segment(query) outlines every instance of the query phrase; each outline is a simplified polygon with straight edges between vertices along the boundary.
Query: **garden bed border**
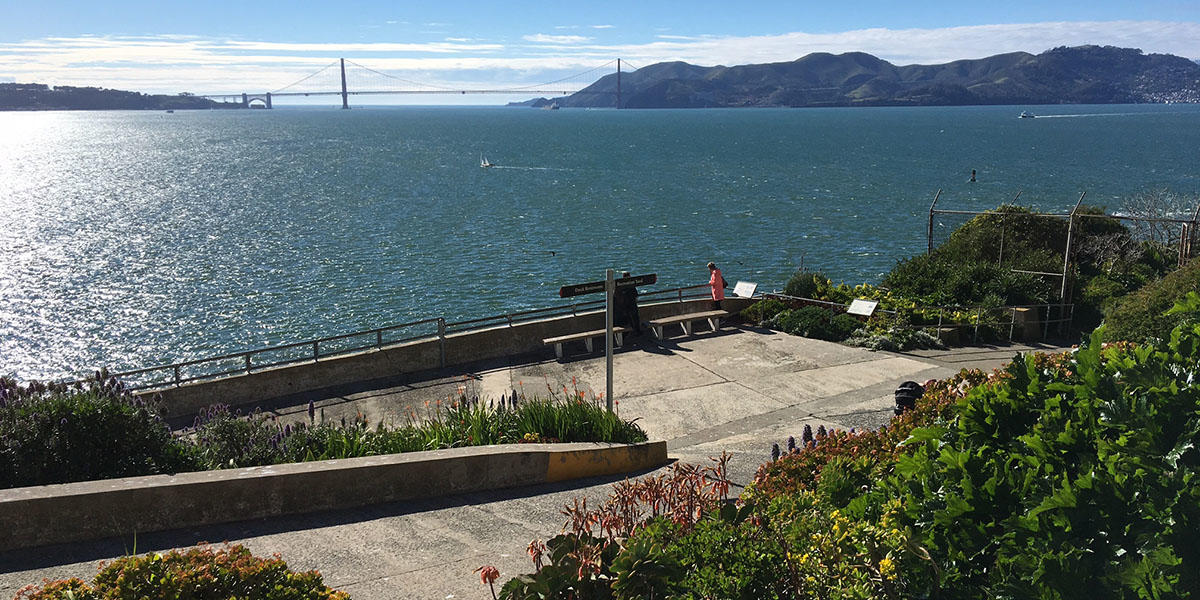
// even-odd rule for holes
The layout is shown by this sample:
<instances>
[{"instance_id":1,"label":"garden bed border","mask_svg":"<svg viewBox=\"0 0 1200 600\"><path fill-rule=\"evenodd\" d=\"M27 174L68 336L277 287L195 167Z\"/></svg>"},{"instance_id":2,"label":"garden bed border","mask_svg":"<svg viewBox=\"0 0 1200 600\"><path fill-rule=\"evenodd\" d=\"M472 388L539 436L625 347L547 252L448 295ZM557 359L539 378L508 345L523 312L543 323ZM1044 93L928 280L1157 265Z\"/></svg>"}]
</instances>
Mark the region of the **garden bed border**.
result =
<instances>
[{"instance_id":1,"label":"garden bed border","mask_svg":"<svg viewBox=\"0 0 1200 600\"><path fill-rule=\"evenodd\" d=\"M0 490L0 550L23 548L238 521L523 486L640 471L659 467L667 462L666 441L653 441L636 444L582 443L493 445L211 471L123 478Z\"/></svg>"}]
</instances>

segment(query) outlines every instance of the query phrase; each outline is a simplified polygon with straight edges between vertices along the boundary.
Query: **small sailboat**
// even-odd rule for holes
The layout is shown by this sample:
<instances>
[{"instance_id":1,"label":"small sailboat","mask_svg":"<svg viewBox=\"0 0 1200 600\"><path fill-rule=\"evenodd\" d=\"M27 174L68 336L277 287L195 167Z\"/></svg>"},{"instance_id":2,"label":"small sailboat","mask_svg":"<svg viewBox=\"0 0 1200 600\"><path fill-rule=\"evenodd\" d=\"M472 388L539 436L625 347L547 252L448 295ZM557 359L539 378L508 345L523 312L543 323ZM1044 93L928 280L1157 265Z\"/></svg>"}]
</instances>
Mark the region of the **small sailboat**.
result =
<instances>
[{"instance_id":1,"label":"small sailboat","mask_svg":"<svg viewBox=\"0 0 1200 600\"><path fill-rule=\"evenodd\" d=\"M481 168L489 168L493 166L493 163L489 162L486 157L481 154L480 165Z\"/></svg>"},{"instance_id":2,"label":"small sailboat","mask_svg":"<svg viewBox=\"0 0 1200 600\"><path fill-rule=\"evenodd\" d=\"M1019 116L1019 118L1024 119L1031 118L1035 118L1035 115L1026 111L1023 111Z\"/></svg>"}]
</instances>

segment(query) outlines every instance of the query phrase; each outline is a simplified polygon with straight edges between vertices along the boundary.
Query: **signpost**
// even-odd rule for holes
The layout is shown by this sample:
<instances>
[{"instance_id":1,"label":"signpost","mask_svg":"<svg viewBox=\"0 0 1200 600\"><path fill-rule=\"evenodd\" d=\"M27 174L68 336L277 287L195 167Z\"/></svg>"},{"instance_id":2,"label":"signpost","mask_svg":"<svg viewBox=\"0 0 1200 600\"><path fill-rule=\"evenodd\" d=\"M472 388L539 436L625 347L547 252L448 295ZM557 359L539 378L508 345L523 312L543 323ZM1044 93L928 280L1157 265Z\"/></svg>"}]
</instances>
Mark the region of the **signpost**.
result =
<instances>
[{"instance_id":1,"label":"signpost","mask_svg":"<svg viewBox=\"0 0 1200 600\"><path fill-rule=\"evenodd\" d=\"M612 413L614 407L613 390L613 298L616 289L632 286L651 285L657 282L657 274L652 274L619 278L615 280L613 269L607 269L605 279L601 281L564 286L560 288L560 297L564 298L593 293L604 292L606 299L605 305L606 353L606 406L608 411Z\"/></svg>"},{"instance_id":2,"label":"signpost","mask_svg":"<svg viewBox=\"0 0 1200 600\"><path fill-rule=\"evenodd\" d=\"M854 299L847 311L847 314L870 317L876 309L878 302L873 300L859 299Z\"/></svg>"}]
</instances>

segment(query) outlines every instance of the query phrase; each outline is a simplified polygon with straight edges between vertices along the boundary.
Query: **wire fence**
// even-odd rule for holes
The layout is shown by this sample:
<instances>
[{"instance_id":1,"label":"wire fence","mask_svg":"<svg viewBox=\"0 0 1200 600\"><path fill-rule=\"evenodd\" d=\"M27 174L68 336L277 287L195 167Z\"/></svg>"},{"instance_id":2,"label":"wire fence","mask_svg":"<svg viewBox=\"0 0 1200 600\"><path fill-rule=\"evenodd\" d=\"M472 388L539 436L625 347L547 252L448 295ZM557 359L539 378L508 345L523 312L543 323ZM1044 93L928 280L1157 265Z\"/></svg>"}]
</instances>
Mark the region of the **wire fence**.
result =
<instances>
[{"instance_id":1,"label":"wire fence","mask_svg":"<svg viewBox=\"0 0 1200 600\"><path fill-rule=\"evenodd\" d=\"M901 310L878 308L873 312L888 315L894 319L893 329L923 331L941 340L969 341L976 344L981 340L1028 340L1032 337L1043 340L1050 338L1051 334L1063 336L1073 320L1074 305L1067 303L1000 306L913 306ZM763 298L780 300L794 305L823 307L830 311L830 317L847 312L849 305L828 301L792 296L776 292L762 294Z\"/></svg>"}]
</instances>

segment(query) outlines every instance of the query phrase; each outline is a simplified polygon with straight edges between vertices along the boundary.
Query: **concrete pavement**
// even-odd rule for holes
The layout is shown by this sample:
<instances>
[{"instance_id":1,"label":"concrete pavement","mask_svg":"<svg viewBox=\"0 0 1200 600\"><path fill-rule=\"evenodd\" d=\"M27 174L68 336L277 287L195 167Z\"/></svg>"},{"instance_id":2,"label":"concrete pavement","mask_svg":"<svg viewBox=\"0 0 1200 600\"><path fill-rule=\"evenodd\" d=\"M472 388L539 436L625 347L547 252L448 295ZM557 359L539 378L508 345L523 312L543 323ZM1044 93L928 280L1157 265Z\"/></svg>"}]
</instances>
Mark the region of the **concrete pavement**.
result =
<instances>
[{"instance_id":1,"label":"concrete pavement","mask_svg":"<svg viewBox=\"0 0 1200 600\"><path fill-rule=\"evenodd\" d=\"M729 466L735 493L752 479L757 466L769 458L771 442L781 443L808 424L843 428L877 428L891 416L894 389L903 381L948 377L963 368L996 368L1020 351L1056 351L1056 346L989 346L899 354L867 351L755 328L727 329L659 343L643 340L615 354L614 387L620 415L637 421L653 439L666 439L673 458L700 464L725 450L735 454ZM523 551L531 539L552 537L563 526L562 506L578 496L597 503L609 494L615 478L595 479L230 524L0 554L0 596L10 596L23 585L45 578L91 577L98 561L133 552L141 553L222 540L245 544L258 556L279 552L292 568L321 570L327 583L359 600L381 598L490 598L473 569L491 563L501 569L501 581L532 568ZM409 380L379 381L327 395L298 398L270 408L286 419L303 419L310 398L332 419L363 412L372 420L400 421L460 392L491 399L514 389L529 396L604 390L604 358L592 356L556 362L551 354L487 363Z\"/></svg>"}]
</instances>

